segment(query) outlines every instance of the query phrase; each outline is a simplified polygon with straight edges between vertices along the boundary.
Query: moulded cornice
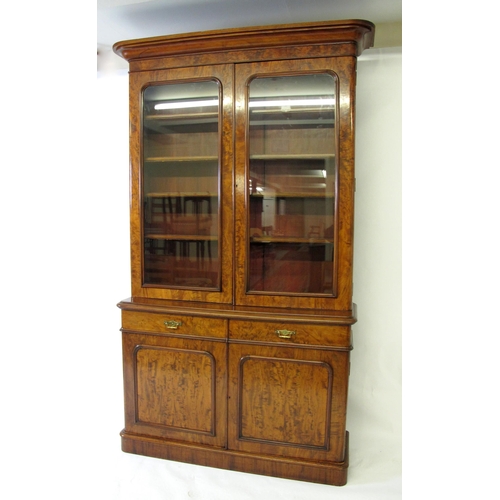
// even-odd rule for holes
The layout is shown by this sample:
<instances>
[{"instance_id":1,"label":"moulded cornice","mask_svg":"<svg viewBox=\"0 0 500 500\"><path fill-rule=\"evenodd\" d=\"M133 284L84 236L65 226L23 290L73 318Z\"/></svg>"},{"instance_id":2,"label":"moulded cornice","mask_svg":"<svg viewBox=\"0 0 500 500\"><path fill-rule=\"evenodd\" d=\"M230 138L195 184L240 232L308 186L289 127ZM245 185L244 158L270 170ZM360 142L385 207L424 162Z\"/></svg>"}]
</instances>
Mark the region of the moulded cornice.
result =
<instances>
[{"instance_id":1,"label":"moulded cornice","mask_svg":"<svg viewBox=\"0 0 500 500\"><path fill-rule=\"evenodd\" d=\"M172 35L117 42L113 47L114 52L128 61L153 58L219 51L252 49L303 45L319 43L333 44L338 43L351 43L356 45L356 54L360 55L363 50L373 46L375 25L367 20L346 20L344 21L324 21L313 23L304 23L218 30Z\"/></svg>"}]
</instances>

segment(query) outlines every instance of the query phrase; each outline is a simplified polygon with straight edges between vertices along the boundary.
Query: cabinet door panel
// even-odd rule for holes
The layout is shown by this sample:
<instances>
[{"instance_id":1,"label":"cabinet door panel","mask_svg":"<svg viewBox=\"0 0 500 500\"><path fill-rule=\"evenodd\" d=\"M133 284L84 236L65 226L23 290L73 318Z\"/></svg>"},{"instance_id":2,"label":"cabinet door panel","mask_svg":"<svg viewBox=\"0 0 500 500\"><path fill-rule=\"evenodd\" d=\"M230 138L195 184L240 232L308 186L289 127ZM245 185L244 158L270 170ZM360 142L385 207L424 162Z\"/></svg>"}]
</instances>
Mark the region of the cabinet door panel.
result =
<instances>
[{"instance_id":1,"label":"cabinet door panel","mask_svg":"<svg viewBox=\"0 0 500 500\"><path fill-rule=\"evenodd\" d=\"M233 65L223 65L165 71L132 73L130 78L131 92L131 157L132 179L131 215L132 265L132 292L134 296L164 299L231 303L232 299L232 256L233 252L232 191L233 112L232 112Z\"/></svg>"},{"instance_id":2,"label":"cabinet door panel","mask_svg":"<svg viewBox=\"0 0 500 500\"><path fill-rule=\"evenodd\" d=\"M124 333L124 362L125 384L126 428L127 432L206 444L211 444L224 447L226 431L223 424L226 407L226 387L225 378L226 344L222 342L203 341Z\"/></svg>"},{"instance_id":3,"label":"cabinet door panel","mask_svg":"<svg viewBox=\"0 0 500 500\"><path fill-rule=\"evenodd\" d=\"M341 153L353 146L351 96L355 85L351 75L354 62L351 58L280 61L236 65L235 82L237 101L236 112L236 261L236 304L266 307L272 301L274 306L321 309L351 309L351 271L353 192L354 166L352 156Z\"/></svg>"},{"instance_id":4,"label":"cabinet door panel","mask_svg":"<svg viewBox=\"0 0 500 500\"><path fill-rule=\"evenodd\" d=\"M215 360L212 354L206 351L197 351L174 348L141 346L136 349L135 355L137 404L136 418L139 423L150 424L156 424L172 428L214 435L214 413L215 379L214 374Z\"/></svg>"},{"instance_id":5,"label":"cabinet door panel","mask_svg":"<svg viewBox=\"0 0 500 500\"><path fill-rule=\"evenodd\" d=\"M300 360L278 359L267 357L248 356L240 361L240 370L241 384L239 393L240 425L240 439L287 445L307 446L313 448L326 449L327 430L330 418L329 405L329 397L332 387L332 372L330 366L324 363ZM308 380L314 390L306 390L302 380Z\"/></svg>"},{"instance_id":6,"label":"cabinet door panel","mask_svg":"<svg viewBox=\"0 0 500 500\"><path fill-rule=\"evenodd\" d=\"M235 344L229 348L230 371L229 400L229 448L242 451L310 459L340 461L344 460L345 428L346 380L349 354L331 351L318 351L309 349L251 346Z\"/></svg>"}]
</instances>

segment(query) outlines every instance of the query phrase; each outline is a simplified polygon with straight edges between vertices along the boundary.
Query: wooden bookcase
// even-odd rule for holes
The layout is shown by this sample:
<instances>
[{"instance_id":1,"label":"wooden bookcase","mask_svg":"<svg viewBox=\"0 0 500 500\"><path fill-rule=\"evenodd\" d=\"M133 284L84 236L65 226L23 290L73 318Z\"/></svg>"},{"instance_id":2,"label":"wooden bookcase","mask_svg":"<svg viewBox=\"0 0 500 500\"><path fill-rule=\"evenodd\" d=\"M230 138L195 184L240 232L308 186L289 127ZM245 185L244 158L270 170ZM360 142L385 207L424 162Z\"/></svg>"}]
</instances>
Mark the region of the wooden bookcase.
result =
<instances>
[{"instance_id":1,"label":"wooden bookcase","mask_svg":"<svg viewBox=\"0 0 500 500\"><path fill-rule=\"evenodd\" d=\"M121 301L125 400L125 427L122 433L122 450L137 454L247 472L336 485L346 484L348 461L348 434L345 426L352 324L357 320L352 298L354 179L354 129L356 57L373 44L374 26L369 21L354 20L257 27L194 33L119 42L113 49L130 63L131 297Z\"/></svg>"}]
</instances>

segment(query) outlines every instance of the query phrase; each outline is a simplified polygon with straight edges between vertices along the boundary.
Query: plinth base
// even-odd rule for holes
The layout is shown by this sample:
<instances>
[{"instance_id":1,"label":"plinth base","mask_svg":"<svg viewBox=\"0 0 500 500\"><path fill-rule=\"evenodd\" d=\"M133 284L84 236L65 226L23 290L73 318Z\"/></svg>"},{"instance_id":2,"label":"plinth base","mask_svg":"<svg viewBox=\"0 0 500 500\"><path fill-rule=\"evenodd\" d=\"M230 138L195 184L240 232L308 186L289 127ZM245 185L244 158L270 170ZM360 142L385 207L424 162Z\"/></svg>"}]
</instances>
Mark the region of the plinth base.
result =
<instances>
[{"instance_id":1,"label":"plinth base","mask_svg":"<svg viewBox=\"0 0 500 500\"><path fill-rule=\"evenodd\" d=\"M147 436L131 434L122 430L122 450L129 453L193 464L288 479L340 486L346 485L347 479L348 457L348 433L346 433L346 443L345 460L341 462L315 462L278 456L258 455L204 446L165 440Z\"/></svg>"}]
</instances>

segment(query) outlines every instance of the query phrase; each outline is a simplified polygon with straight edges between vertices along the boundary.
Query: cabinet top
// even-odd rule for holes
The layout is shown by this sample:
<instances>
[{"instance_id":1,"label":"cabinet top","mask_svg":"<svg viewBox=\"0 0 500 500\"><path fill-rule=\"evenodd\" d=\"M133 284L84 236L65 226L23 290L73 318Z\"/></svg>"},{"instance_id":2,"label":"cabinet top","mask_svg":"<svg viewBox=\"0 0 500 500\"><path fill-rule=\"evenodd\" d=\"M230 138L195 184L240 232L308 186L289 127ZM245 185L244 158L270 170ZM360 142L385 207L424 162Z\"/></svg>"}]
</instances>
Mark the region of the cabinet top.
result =
<instances>
[{"instance_id":1,"label":"cabinet top","mask_svg":"<svg viewBox=\"0 0 500 500\"><path fill-rule=\"evenodd\" d=\"M309 23L275 25L217 30L163 36L116 42L113 47L114 52L129 61L153 58L233 50L240 50L318 44L355 44L355 55L360 55L363 50L373 46L375 27L373 23L365 20L345 20L341 21L324 21Z\"/></svg>"},{"instance_id":2,"label":"cabinet top","mask_svg":"<svg viewBox=\"0 0 500 500\"><path fill-rule=\"evenodd\" d=\"M346 326L350 326L357 322L357 305L352 303L352 310L346 311L315 309L297 309L273 307L235 306L228 304L202 303L188 303L181 301L135 297L131 297L116 304L120 309L126 311L181 314L191 316L197 316L239 320L252 320L297 323L306 322L310 324Z\"/></svg>"}]
</instances>

